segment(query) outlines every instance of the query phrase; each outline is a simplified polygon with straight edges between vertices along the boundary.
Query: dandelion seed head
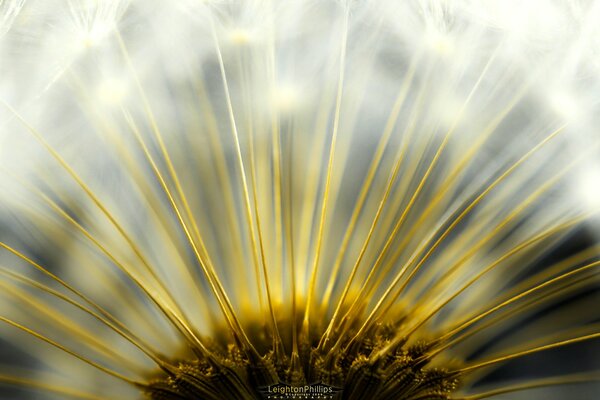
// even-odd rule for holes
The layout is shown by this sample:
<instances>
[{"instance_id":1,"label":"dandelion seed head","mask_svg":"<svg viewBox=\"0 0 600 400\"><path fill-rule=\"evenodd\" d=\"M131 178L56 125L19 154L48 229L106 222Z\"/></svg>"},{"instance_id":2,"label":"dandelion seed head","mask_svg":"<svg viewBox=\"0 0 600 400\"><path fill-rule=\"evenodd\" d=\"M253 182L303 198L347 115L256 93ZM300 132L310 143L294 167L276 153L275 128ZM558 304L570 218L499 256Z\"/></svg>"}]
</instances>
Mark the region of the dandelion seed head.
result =
<instances>
[{"instance_id":1,"label":"dandelion seed head","mask_svg":"<svg viewBox=\"0 0 600 400\"><path fill-rule=\"evenodd\" d=\"M520 391L556 400L562 395L545 388L567 382L597 392L597 360L582 360L579 351L595 354L598 337L597 203L598 103L596 67L598 34L594 21L600 2L394 1L123 1L43 2L0 2L0 333L9 346L0 368L1 393L12 398L42 398L259 399L279 384L297 388L320 384L339 391L341 398L472 400L500 394L517 399Z\"/></svg>"}]
</instances>

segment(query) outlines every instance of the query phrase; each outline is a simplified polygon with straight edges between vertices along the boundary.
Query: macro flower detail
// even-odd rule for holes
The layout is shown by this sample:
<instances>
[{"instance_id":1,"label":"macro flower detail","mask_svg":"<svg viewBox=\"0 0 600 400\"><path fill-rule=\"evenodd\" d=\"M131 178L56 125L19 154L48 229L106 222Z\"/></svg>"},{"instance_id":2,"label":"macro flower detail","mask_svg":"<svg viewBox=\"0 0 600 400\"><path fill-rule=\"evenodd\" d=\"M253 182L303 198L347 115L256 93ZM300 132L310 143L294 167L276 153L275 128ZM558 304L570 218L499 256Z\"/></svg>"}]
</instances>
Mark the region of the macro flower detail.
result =
<instances>
[{"instance_id":1,"label":"macro flower detail","mask_svg":"<svg viewBox=\"0 0 600 400\"><path fill-rule=\"evenodd\" d=\"M190 0L0 0L0 397L8 399L146 399L150 400L295 399L457 400L500 399L591 399L600 395L599 267L600 149L600 1L560 1Z\"/></svg>"}]
</instances>

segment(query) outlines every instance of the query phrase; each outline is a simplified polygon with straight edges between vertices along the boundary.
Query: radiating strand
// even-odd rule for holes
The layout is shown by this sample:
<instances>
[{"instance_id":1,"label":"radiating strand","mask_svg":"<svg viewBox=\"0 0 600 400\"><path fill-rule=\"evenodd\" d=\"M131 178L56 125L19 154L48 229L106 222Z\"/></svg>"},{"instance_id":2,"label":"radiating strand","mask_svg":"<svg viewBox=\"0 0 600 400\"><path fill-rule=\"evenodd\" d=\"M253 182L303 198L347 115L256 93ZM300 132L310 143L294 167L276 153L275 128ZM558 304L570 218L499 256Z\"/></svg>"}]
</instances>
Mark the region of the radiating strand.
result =
<instances>
[{"instance_id":1,"label":"radiating strand","mask_svg":"<svg viewBox=\"0 0 600 400\"><path fill-rule=\"evenodd\" d=\"M117 372L103 366L85 357L80 355L73 351L50 339L10 319L0 316L0 321L12 326L38 339L43 341L56 348L66 353L107 374L139 388L143 388L147 385L143 383L127 377Z\"/></svg>"},{"instance_id":2,"label":"radiating strand","mask_svg":"<svg viewBox=\"0 0 600 400\"><path fill-rule=\"evenodd\" d=\"M239 134L236 121L223 58L213 19L211 14L210 20L211 32L219 65L221 79L225 96L229 120L231 127L231 133L235 144L236 162L239 172L242 185L244 202L244 208L248 231L251 243L251 247L255 272L257 279L257 292L259 296L260 306L261 310L264 310L264 301L262 298L262 288L260 282L260 265L258 245L256 242L256 229L253 217L246 172L241 147Z\"/></svg>"},{"instance_id":3,"label":"radiating strand","mask_svg":"<svg viewBox=\"0 0 600 400\"><path fill-rule=\"evenodd\" d=\"M521 384L506 386L481 393L460 397L452 397L453 400L478 400L493 397L504 394L511 393L539 388L543 388L555 386L579 384L595 382L600 381L600 373L596 372L592 372L588 373L583 373L543 379L534 379Z\"/></svg>"},{"instance_id":4,"label":"radiating strand","mask_svg":"<svg viewBox=\"0 0 600 400\"><path fill-rule=\"evenodd\" d=\"M365 295L370 295L371 291L380 286L403 253L413 237L415 231L425 224L425 220L431 215L435 208L456 185L461 174L476 155L481 148L491 136L517 103L524 96L529 85L524 85L523 87L508 104L486 127L469 148L460 160L452 169L448 176L444 181L442 186L436 193L434 198L427 202L427 206L414 223L409 227L409 231L405 234L379 275L379 277L371 287L371 289ZM364 283L368 286L368 281Z\"/></svg>"},{"instance_id":5,"label":"radiating strand","mask_svg":"<svg viewBox=\"0 0 600 400\"><path fill-rule=\"evenodd\" d=\"M384 193L362 247L344 287L343 292L338 301L333 315L327 329L320 342L319 348L323 349L337 321L339 314L344 303L354 277L370 243L373 234L381 216L384 207L387 203L404 159L407 151L408 145L413 136L416 121L420 113L420 108L425 90L425 85L423 85L417 96L416 104L412 109L408 124L403 133L402 138L402 143L399 147L395 161L388 179ZM395 115L391 115L387 125L385 129L384 136L391 134L395 125L400 109L404 97L401 93L397 103L399 108L395 110ZM382 146L382 152L385 146Z\"/></svg>"},{"instance_id":6,"label":"radiating strand","mask_svg":"<svg viewBox=\"0 0 600 400\"><path fill-rule=\"evenodd\" d=\"M218 278L212 261L209 253L206 248L204 241L178 176L175 169L170 155L165 144L164 139L142 85L130 57L126 46L119 32L117 32L117 39L124 57L135 81L153 132L159 146L162 155L166 163L169 174L175 185L175 189L182 204L188 221L192 228L191 232L180 211L176 204L175 199L153 158L151 162L152 167L169 199L172 207L179 221L199 263L207 267L216 283L222 298L219 302L223 302L230 311L230 317L237 327L233 331L236 336L240 335L245 347L254 350L252 346L239 322L238 318L234 311L228 296ZM145 145L141 135L137 129L133 129L136 134L138 143ZM151 159L149 150L143 148L144 152L147 158ZM133 121L130 115L127 119L130 127ZM197 248L196 241L199 243L201 252Z\"/></svg>"},{"instance_id":7,"label":"radiating strand","mask_svg":"<svg viewBox=\"0 0 600 400\"><path fill-rule=\"evenodd\" d=\"M334 162L338 133L343 95L346 64L346 59L348 32L348 23L350 10L347 4L344 12L339 62L339 72L337 84L337 93L336 97L332 131L328 157L328 161L325 174L325 184L319 221L318 225L314 259L312 264L307 297L303 322L303 332L308 338L310 314L317 279L323 241L323 236L325 221L327 217L328 207L328 202Z\"/></svg>"},{"instance_id":8,"label":"radiating strand","mask_svg":"<svg viewBox=\"0 0 600 400\"><path fill-rule=\"evenodd\" d=\"M63 301L68 303L89 315L122 337L141 351L160 366L164 363L160 358L155 350L136 335L135 335L121 323L115 324L111 322L104 317L86 307L61 293L32 279L4 268L0 266L0 274L4 275L49 294Z\"/></svg>"},{"instance_id":9,"label":"radiating strand","mask_svg":"<svg viewBox=\"0 0 600 400\"><path fill-rule=\"evenodd\" d=\"M216 276L214 270L205 264L187 226L163 177L159 170L154 159L142 138L138 128L135 124L131 116L123 109L124 116L151 166L155 175L168 198L178 219L204 273L218 302L223 314L229 325L232 333L237 340L243 340L245 345L249 350L253 348L250 342L244 332L236 316L232 306L226 295L225 291L222 287L220 282Z\"/></svg>"},{"instance_id":10,"label":"radiating strand","mask_svg":"<svg viewBox=\"0 0 600 400\"><path fill-rule=\"evenodd\" d=\"M177 237L173 226L168 219L154 191L145 177L128 146L123 143L123 137L116 126L100 116L96 107L93 106L90 95L80 78L71 71L70 75L76 85L76 92L88 106L92 118L116 149L120 160L124 160L134 185L140 192L140 199L147 203L147 208L153 212L152 217L156 222L153 226L160 229L154 229L161 235L163 243L170 244L169 248L173 263L188 278L183 280L190 287L190 291L196 296L199 305L203 306L205 313L213 323L214 317L200 296L202 291L197 280L193 278L191 263L187 263L180 259L185 252L179 241L172 239Z\"/></svg>"},{"instance_id":11,"label":"radiating strand","mask_svg":"<svg viewBox=\"0 0 600 400\"><path fill-rule=\"evenodd\" d=\"M143 254L139 247L123 227L109 211L96 195L82 179L64 159L43 137L36 129L32 126L13 108L4 102L2 102L21 123L26 127L28 131L51 155L86 194L117 230L125 240L136 256L142 263L148 273L152 276L156 283L171 300L175 303L170 297L169 291L164 287L164 283L156 274L156 272L149 263L147 259Z\"/></svg>"},{"instance_id":12,"label":"radiating strand","mask_svg":"<svg viewBox=\"0 0 600 400\"><path fill-rule=\"evenodd\" d=\"M512 165L487 187L471 202L463 210L456 218L442 233L416 265L410 273L389 304L391 304L403 291L407 287L411 280L439 246L471 211L495 188L508 177L522 164L536 152L560 133L564 128L564 124L544 139ZM415 254L419 254L429 243L429 239L425 243ZM415 258L411 257L411 260L402 268L404 269L412 264ZM397 278L404 274L402 272L398 274Z\"/></svg>"},{"instance_id":13,"label":"radiating strand","mask_svg":"<svg viewBox=\"0 0 600 400\"><path fill-rule=\"evenodd\" d=\"M411 208L424 186L429 176L433 170L441 154L447 143L450 136L447 133L442 143L438 146L434 157L429 164L424 176L420 180L419 184L413 193L407 205L403 210L401 215L388 237L382 249L378 252L378 256L370 270L365 282L363 282L359 291L355 296L354 301L344 315L340 324L341 331L339 335L338 340L334 348L335 349L341 345L341 341L349 326L350 319L358 317L358 307L364 304L363 292L366 288L366 284L372 279L375 273L381 265L394 240ZM367 321L364 322L366 326Z\"/></svg>"},{"instance_id":14,"label":"radiating strand","mask_svg":"<svg viewBox=\"0 0 600 400\"><path fill-rule=\"evenodd\" d=\"M0 241L0 247L1 247L18 257L52 280L56 282L66 289L100 312L100 314L117 325L121 324L114 316L89 298L73 287L55 275L50 272L40 265L20 252Z\"/></svg>"},{"instance_id":15,"label":"radiating strand","mask_svg":"<svg viewBox=\"0 0 600 400\"><path fill-rule=\"evenodd\" d=\"M298 314L297 294L298 290L297 283L297 270L295 250L295 244L294 217L293 213L294 207L294 195L293 191L294 185L294 146L293 137L291 134L288 138L286 151L288 163L287 166L287 187L285 188L286 202L285 206L283 207L286 232L286 246L290 271L291 299L291 312L292 320L291 324L292 336L292 350L291 361L292 369L299 370L298 355L299 355L297 318ZM288 132L292 131L292 122L288 122Z\"/></svg>"},{"instance_id":16,"label":"radiating strand","mask_svg":"<svg viewBox=\"0 0 600 400\"><path fill-rule=\"evenodd\" d=\"M493 63L497 54L496 50L489 59L460 109L452 124L445 134L426 170L424 174L421 178L409 201L403 210L402 213L388 237L371 270L369 276L372 276L382 263L398 233L416 200L425 186L426 182L433 171L449 140L461 120L465 110L471 99L479 87L488 70ZM361 335L374 316L374 314L381 305L389 293L388 290L380 300L373 311L350 342L351 343ZM359 302L361 295L365 288L363 284L352 305L343 318L343 322L348 321ZM397 277L398 282L410 263L410 261L400 272ZM335 347L339 346L344 332L343 331ZM392 285L390 285L389 291L391 292Z\"/></svg>"},{"instance_id":17,"label":"radiating strand","mask_svg":"<svg viewBox=\"0 0 600 400\"><path fill-rule=\"evenodd\" d=\"M572 167L583 159L578 157L546 181L525 199L519 203L517 207L515 208L488 233L480 239L477 243L470 245L467 251L451 266L446 269L443 276L435 281L428 291L432 293L437 293L439 288L444 287L468 260L476 254L493 239L497 237L506 227L510 228L510 224L518 222L517 218L525 211L536 201L556 185Z\"/></svg>"},{"instance_id":18,"label":"radiating strand","mask_svg":"<svg viewBox=\"0 0 600 400\"><path fill-rule=\"evenodd\" d=\"M592 334L586 335L553 343L514 353L489 360L472 364L454 371L452 372L463 375L471 371L486 367L532 354L565 346L595 339L600 338L600 333L594 333Z\"/></svg>"},{"instance_id":19,"label":"radiating strand","mask_svg":"<svg viewBox=\"0 0 600 400\"><path fill-rule=\"evenodd\" d=\"M300 193L303 194L301 204L299 231L297 237L298 242L296 254L299 258L297 264L299 268L299 275L304 278L298 280L299 287L298 292L304 295L306 294L305 281L309 279L309 269L311 249L315 245L311 241L316 225L315 220L317 213L319 183L322 181L320 173L312 173L304 180L304 184ZM323 167L324 157L322 157L325 148L328 135L319 133L326 131L329 118L328 111L332 106L335 101L335 89L333 84L328 84L315 110L316 117L313 130L317 133L314 138L310 146L311 150L310 157L307 166L314 168L314 171L321 171ZM296 132L291 132L293 138ZM297 129L301 134L301 128Z\"/></svg>"},{"instance_id":20,"label":"radiating strand","mask_svg":"<svg viewBox=\"0 0 600 400\"><path fill-rule=\"evenodd\" d=\"M231 330L236 336L240 335L246 348L254 350L241 326L226 293L217 277L213 263L207 250L205 244L178 177L169 154L165 145L164 140L133 64L121 35L116 31L116 37L124 57L135 81L153 132L165 161L171 178L175 184L176 191L185 211L187 218L192 227L191 232L181 213L171 192L159 169L147 148L139 130L134 126L132 118L125 113L125 118L135 134L138 142L143 148L144 154L151 164L152 168L168 198L170 203L198 261L206 271L210 271L210 274L214 280L222 298L218 303L224 302L231 314L228 318L232 319L237 329ZM196 239L200 247L201 253L196 244Z\"/></svg>"},{"instance_id":21,"label":"radiating strand","mask_svg":"<svg viewBox=\"0 0 600 400\"><path fill-rule=\"evenodd\" d=\"M254 217L256 221L256 225L260 254L260 264L262 267L262 271L265 287L271 328L272 332L273 348L275 355L278 360L282 360L284 351L282 341L275 316L274 305L265 252L265 245L263 235L263 229L259 209L257 180L256 177L256 158L254 148L254 133L252 113L248 113L248 118L247 125L249 142L251 191L252 195ZM244 93L244 99L247 105L251 103L248 97L248 89L247 84L248 78L244 68L242 67L243 61L241 55L239 55L239 61L238 65L240 69L239 73L242 77L242 90Z\"/></svg>"},{"instance_id":22,"label":"radiating strand","mask_svg":"<svg viewBox=\"0 0 600 400\"><path fill-rule=\"evenodd\" d=\"M576 252L572 255L549 266L535 273L507 289L504 299L510 298L539 284L552 279L568 270L571 270L580 265L584 265L596 259L600 252L600 245L594 245L583 250ZM463 314L454 316L451 312L447 321L455 321L458 319L465 319ZM444 330L453 328L446 326Z\"/></svg>"},{"instance_id":23,"label":"radiating strand","mask_svg":"<svg viewBox=\"0 0 600 400\"><path fill-rule=\"evenodd\" d=\"M549 288L549 292L541 295L536 298L530 299L524 298L523 304L518 304L503 314L493 316L483 321L473 329L461 333L455 338L443 344L437 344L437 347L428 353L427 357L432 358L445 349L455 346L460 343L464 343L468 339L490 327L495 325L509 318L520 315L527 315L527 311L532 308L546 304L553 298L558 298L572 293L582 287L589 286L589 276L585 275L581 277L573 278L573 282L568 282L556 288L553 287ZM468 342L468 344L476 347L475 342Z\"/></svg>"},{"instance_id":24,"label":"radiating strand","mask_svg":"<svg viewBox=\"0 0 600 400\"><path fill-rule=\"evenodd\" d=\"M59 206L45 195L41 194L45 201L61 216L81 233L95 246L122 272L139 288L141 289L144 294L162 313L172 325L176 329L189 341L189 338L174 319L175 315L171 311L167 310L167 304L161 301L159 296L151 291L152 290L139 279L134 276L130 268L117 259L111 252L92 235L82 226L69 215ZM201 343L193 340L189 343L199 345L200 349L206 352L206 347Z\"/></svg>"},{"instance_id":25,"label":"radiating strand","mask_svg":"<svg viewBox=\"0 0 600 400\"><path fill-rule=\"evenodd\" d=\"M571 219L564 223L549 228L521 243L509 251L504 254L498 259L480 271L440 304L437 306L423 318L406 332L399 332L398 337L407 338L411 336L415 331L436 314L444 307L492 270L514 255L523 250L556 234L567 230L589 218L590 214L583 214L585 215Z\"/></svg>"},{"instance_id":26,"label":"radiating strand","mask_svg":"<svg viewBox=\"0 0 600 400\"><path fill-rule=\"evenodd\" d=\"M81 233L122 272L151 300L170 322L172 322L174 327L177 328L177 324L171 319L169 313L165 312L163 305L156 294L151 293L150 289L131 273L133 269L124 264L116 258L116 256L110 252L108 248L104 245L71 216L60 206L48 196L35 186L31 185L26 182L21 183L38 196L62 218ZM109 317L116 325L122 325L117 319L106 313L101 313ZM162 288L164 292L167 289ZM169 300L173 301L170 297Z\"/></svg>"},{"instance_id":27,"label":"radiating strand","mask_svg":"<svg viewBox=\"0 0 600 400\"><path fill-rule=\"evenodd\" d=\"M116 351L94 335L90 330L79 325L73 320L36 297L30 295L24 290L15 285L11 285L5 281L0 280L0 287L4 293L12 299L18 300L24 304L25 308L32 312L31 318L35 317L42 326L50 326L61 331L66 337L75 338L87 347L92 349L99 355L124 368L131 370L136 370L139 366L123 355Z\"/></svg>"},{"instance_id":28,"label":"radiating strand","mask_svg":"<svg viewBox=\"0 0 600 400\"><path fill-rule=\"evenodd\" d=\"M90 299L67 288L70 293L74 293L77 297L96 310L105 318L121 329L125 332L132 333L119 319ZM56 224L52 214L44 211L39 212L26 202L15 202L14 207L22 209L26 213L30 214L37 224L44 220L44 224ZM148 331L160 340L150 324L154 317L148 308L144 307L142 311L135 314L132 319L128 323L136 323ZM122 303L129 303L131 299L125 298L127 287L128 281L119 276L113 276L114 281L111 282L119 287L112 295L116 296L115 300L119 299ZM40 189L26 181L19 180L24 187L28 188L54 210L56 211L61 207L58 207L57 202L49 201L49 198ZM51 275L44 273L54 281L65 287L61 282ZM100 270L93 267L89 272L95 274L99 274ZM62 228L67 232L72 225L67 219L68 226ZM84 259L77 262L88 263L89 259ZM64 219L64 216L57 212L59 218ZM25 258L18 256L22 259L29 263ZM65 202L65 198L59 200ZM115 273L112 270L106 272ZM95 279L91 275L89 279ZM37 269L39 267L33 266Z\"/></svg>"},{"instance_id":29,"label":"radiating strand","mask_svg":"<svg viewBox=\"0 0 600 400\"><path fill-rule=\"evenodd\" d=\"M278 256L275 263L280 264L277 269L283 273L285 262L283 250L285 233L283 218L283 210L284 206L283 193L283 171L281 142L280 119L278 107L273 107L270 114L270 124L272 149L271 154L273 166L272 170L274 218L275 244L275 252ZM270 80L269 85L269 91L274 89L278 79L276 61L276 34L274 5L271 0L267 1L267 17L268 21L267 26L268 32L267 57L267 74Z\"/></svg>"},{"instance_id":30,"label":"radiating strand","mask_svg":"<svg viewBox=\"0 0 600 400\"><path fill-rule=\"evenodd\" d=\"M411 226L409 233L405 235L402 241L391 258L393 260L388 262L376 283L372 287L378 287L401 254L412 236L412 232L420 226L423 218L430 213L433 208L443 199L443 197L453 186L460 174L476 154L478 149L483 145L495 130L500 123L525 94L529 84L524 84L521 88L509 102L486 127L462 158L455 166L444 181L442 190L437 193L433 200L428 201L426 210L422 214L418 221ZM467 97L456 117L449 131L453 131L461 120L463 113L482 81L488 70L493 63L498 52L498 48L489 59ZM499 82L496 86L500 86Z\"/></svg>"},{"instance_id":31,"label":"radiating strand","mask_svg":"<svg viewBox=\"0 0 600 400\"><path fill-rule=\"evenodd\" d=\"M42 378L38 380L29 378L25 378L13 375L0 374L0 383L8 384L29 389L35 389L44 392L52 393L71 398L86 400L106 400L105 397L101 397L94 394L73 389L72 386L51 384ZM126 400L123 398L112 398L115 400Z\"/></svg>"},{"instance_id":32,"label":"radiating strand","mask_svg":"<svg viewBox=\"0 0 600 400\"><path fill-rule=\"evenodd\" d=\"M547 303L548 297L560 295L566 292L573 291L575 285L585 281L588 277L581 277L574 282L569 283L565 286L558 289L537 299L533 299L528 302L517 307L516 309L489 321L468 332L461 331L453 332L453 334L463 332L456 338L444 343L441 337L432 341L432 350L425 354L421 359L426 360L431 359L445 350L461 342L508 317L515 315L523 314L526 309L530 307ZM398 343L408 338L433 314L429 314L425 319L410 329L407 333L399 332L396 337L385 349L389 349ZM551 285L549 284L543 284L521 295L516 296L501 305L494 307L493 311L484 314L489 315L496 311L525 297L535 291ZM597 266L598 262L583 268L579 272L583 272ZM552 282L555 283L575 274L569 274L563 277L562 276ZM449 301L445 301L442 305L438 306L434 312L438 312L443 306L447 305ZM383 355L384 351L379 351L379 356ZM477 320L482 320L483 316Z\"/></svg>"},{"instance_id":33,"label":"radiating strand","mask_svg":"<svg viewBox=\"0 0 600 400\"><path fill-rule=\"evenodd\" d=\"M272 123L273 161L274 165L273 172L275 199L275 212L276 236L279 237L279 230L282 237L286 238L285 242L286 250L288 255L287 260L290 269L291 305L291 328L292 346L290 360L290 370L298 372L302 369L299 360L299 355L297 317L298 313L297 296L297 272L295 256L293 212L294 208L293 199L293 167L294 163L293 154L293 142L291 136L288 140L287 155L289 162L287 170L287 208L285 207L284 180L283 150L281 143L281 133L279 117L276 108L272 116ZM276 71L274 57L275 45L271 39L269 45L272 68L272 81L276 82ZM284 267L286 261L281 248L281 262ZM292 130L290 121L288 132ZM283 242L277 245L283 247Z\"/></svg>"},{"instance_id":34,"label":"radiating strand","mask_svg":"<svg viewBox=\"0 0 600 400\"><path fill-rule=\"evenodd\" d=\"M547 287L565 280L573 276L600 266L600 261L597 261L560 275L552 279L546 281L535 286L530 289L513 296L499 304L490 308L483 312L461 323L454 328L448 331L438 338L435 342L443 342L458 333L468 328L474 324L499 310L508 306L526 297ZM442 346L437 352L442 350L448 346Z\"/></svg>"},{"instance_id":35,"label":"radiating strand","mask_svg":"<svg viewBox=\"0 0 600 400\"><path fill-rule=\"evenodd\" d=\"M481 194L466 207L460 214L444 231L416 265L407 277L398 292L399 293L407 286L411 279L430 256L450 233L469 212L499 184L503 181L515 170L536 152L560 133L564 129L564 125L559 128L547 136L517 161L513 164L493 182L483 190ZM373 320L386 299L390 296L396 285L400 282L409 266L415 261L418 254L425 249L429 242L436 235L432 235L429 240L426 240L421 247L417 250L406 264L402 268L394 279L390 284L360 328L351 341L352 343L363 334Z\"/></svg>"},{"instance_id":36,"label":"radiating strand","mask_svg":"<svg viewBox=\"0 0 600 400\"><path fill-rule=\"evenodd\" d=\"M210 155L214 161L211 164L221 188L225 194L221 198L224 204L226 219L228 227L228 239L230 241L232 237L234 241L230 251L232 264L245 262L241 229L237 216L238 212L235 206L235 197L232 189L234 184L227 163L216 118L214 113L214 109L211 98L206 95L205 82L201 77L203 73L190 73L194 89L197 94L199 111L207 125L208 136L210 149ZM244 280L244 284L240 289L248 290Z\"/></svg>"},{"instance_id":37,"label":"radiating strand","mask_svg":"<svg viewBox=\"0 0 600 400\"><path fill-rule=\"evenodd\" d=\"M360 251L344 287L343 291L338 301L333 315L326 331L321 339L319 346L322 349L326 344L337 317L340 312L352 283L372 237L374 231L381 216L383 209L386 204L399 172L405 154L407 143L406 142L401 146L388 180L384 194L381 200L376 213Z\"/></svg>"},{"instance_id":38,"label":"radiating strand","mask_svg":"<svg viewBox=\"0 0 600 400\"><path fill-rule=\"evenodd\" d=\"M404 78L385 126L383 134L379 141L365 178L361 185L361 189L356 201L353 211L347 226L335 260L331 270L331 275L327 286L322 297L322 307L328 305L343 260L346 253L360 215L375 178L383 156L388 144L412 83L418 62L419 57L414 56Z\"/></svg>"}]
</instances>

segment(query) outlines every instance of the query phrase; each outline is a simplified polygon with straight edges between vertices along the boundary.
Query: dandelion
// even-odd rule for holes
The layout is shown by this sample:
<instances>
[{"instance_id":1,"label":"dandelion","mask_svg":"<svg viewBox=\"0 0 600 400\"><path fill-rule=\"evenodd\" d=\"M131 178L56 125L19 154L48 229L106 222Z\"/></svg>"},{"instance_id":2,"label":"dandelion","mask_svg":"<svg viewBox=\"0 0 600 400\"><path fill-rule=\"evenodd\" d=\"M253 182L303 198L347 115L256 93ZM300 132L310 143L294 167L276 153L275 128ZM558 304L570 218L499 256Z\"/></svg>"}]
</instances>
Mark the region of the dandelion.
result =
<instances>
[{"instance_id":1,"label":"dandelion","mask_svg":"<svg viewBox=\"0 0 600 400\"><path fill-rule=\"evenodd\" d=\"M598 194L600 3L595 1L354 1L324 0L36 1L0 0L0 254L0 393L9 399L288 399L292 398L425 400L502 398L587 399L600 394L598 354Z\"/></svg>"}]
</instances>

